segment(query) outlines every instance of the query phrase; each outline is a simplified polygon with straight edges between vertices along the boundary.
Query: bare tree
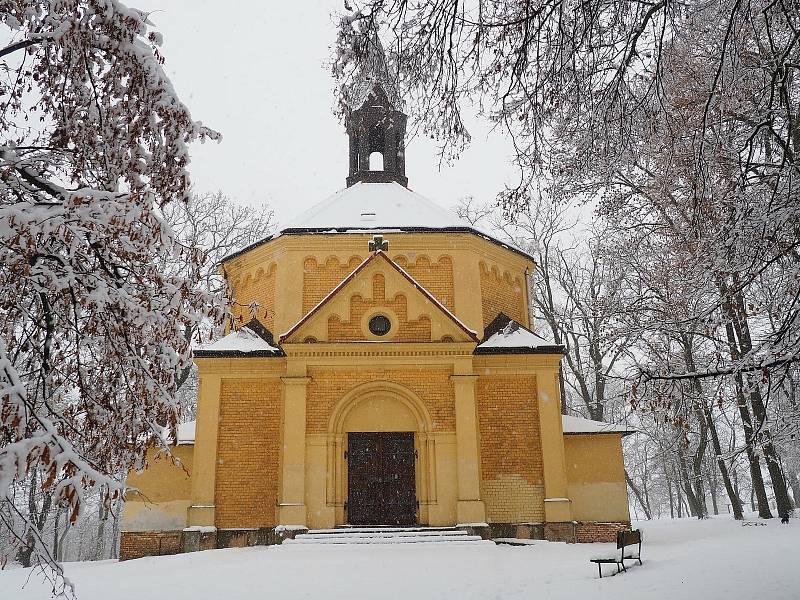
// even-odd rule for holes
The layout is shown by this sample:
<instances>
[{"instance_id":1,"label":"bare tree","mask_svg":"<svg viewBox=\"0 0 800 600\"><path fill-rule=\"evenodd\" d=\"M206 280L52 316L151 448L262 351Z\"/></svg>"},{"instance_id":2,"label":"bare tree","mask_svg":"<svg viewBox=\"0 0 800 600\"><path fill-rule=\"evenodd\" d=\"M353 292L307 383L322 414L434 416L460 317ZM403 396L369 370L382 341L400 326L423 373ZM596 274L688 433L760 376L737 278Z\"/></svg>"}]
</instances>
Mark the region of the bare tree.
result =
<instances>
[{"instance_id":1,"label":"bare tree","mask_svg":"<svg viewBox=\"0 0 800 600\"><path fill-rule=\"evenodd\" d=\"M73 523L81 516L87 497L97 497L108 510L119 499L124 485L118 474L143 464L148 447L164 443L176 423L176 375L190 363L190 346L184 331L205 320L220 320L223 311L217 299L199 286L202 252L181 244L163 217L162 208L188 199L188 143L219 136L195 120L177 96L162 67L161 36L152 30L148 15L115 0L99 3L82 0L54 3L31 0L0 0L0 27L9 43L0 49L0 293L0 533L9 543L0 552L30 552L32 561L55 569L54 592L70 589L34 519L20 505L12 489L26 478L36 478L32 494L42 489ZM163 270L165 257L183 255L186 267L180 274Z\"/></svg>"}]
</instances>

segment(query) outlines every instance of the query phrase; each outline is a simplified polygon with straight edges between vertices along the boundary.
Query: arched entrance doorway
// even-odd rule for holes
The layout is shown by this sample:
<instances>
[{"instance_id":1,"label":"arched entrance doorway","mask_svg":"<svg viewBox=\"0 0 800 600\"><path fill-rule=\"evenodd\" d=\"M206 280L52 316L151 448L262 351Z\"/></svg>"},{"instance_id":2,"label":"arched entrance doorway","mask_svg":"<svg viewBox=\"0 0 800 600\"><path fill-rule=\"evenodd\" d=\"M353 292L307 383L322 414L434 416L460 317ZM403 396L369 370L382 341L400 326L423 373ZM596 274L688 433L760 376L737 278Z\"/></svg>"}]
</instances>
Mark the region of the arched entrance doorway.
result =
<instances>
[{"instance_id":1,"label":"arched entrance doorway","mask_svg":"<svg viewBox=\"0 0 800 600\"><path fill-rule=\"evenodd\" d=\"M348 469L346 511L347 522L352 525L364 526L375 525L407 526L416 525L418 521L416 492L414 432L348 432L347 437L347 453L346 460Z\"/></svg>"},{"instance_id":2,"label":"arched entrance doorway","mask_svg":"<svg viewBox=\"0 0 800 600\"><path fill-rule=\"evenodd\" d=\"M329 425L329 440L334 446L330 455L341 457L328 463L334 468L328 475L337 508L336 523L358 525L410 525L427 522L434 472L430 417L424 403L406 388L389 382L371 382L351 390L335 407Z\"/></svg>"}]
</instances>

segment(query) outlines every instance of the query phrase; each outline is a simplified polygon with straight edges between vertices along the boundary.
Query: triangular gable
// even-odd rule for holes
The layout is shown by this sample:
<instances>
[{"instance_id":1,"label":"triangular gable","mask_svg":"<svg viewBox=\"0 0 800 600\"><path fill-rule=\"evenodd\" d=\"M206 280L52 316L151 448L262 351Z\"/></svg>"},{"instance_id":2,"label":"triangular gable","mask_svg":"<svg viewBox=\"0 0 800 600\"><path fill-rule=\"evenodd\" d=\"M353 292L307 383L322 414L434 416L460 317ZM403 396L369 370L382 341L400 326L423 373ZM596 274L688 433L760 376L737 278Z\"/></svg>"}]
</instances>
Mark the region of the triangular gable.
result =
<instances>
[{"instance_id":1,"label":"triangular gable","mask_svg":"<svg viewBox=\"0 0 800 600\"><path fill-rule=\"evenodd\" d=\"M439 341L443 339L456 342L480 342L476 333L465 326L461 321L418 282L383 252L379 250L367 258L289 330L280 336L280 343L298 343L312 339L316 341L380 341L384 340L358 334L363 329L362 316L366 317L368 312L383 312L393 317L400 317L397 324L407 331L414 328L423 332L427 326L431 331L430 340L412 339L406 334L396 337L402 331L396 330L386 337L385 341ZM382 297L375 275L381 275L386 294ZM330 332L329 327L331 323L343 333Z\"/></svg>"}]
</instances>

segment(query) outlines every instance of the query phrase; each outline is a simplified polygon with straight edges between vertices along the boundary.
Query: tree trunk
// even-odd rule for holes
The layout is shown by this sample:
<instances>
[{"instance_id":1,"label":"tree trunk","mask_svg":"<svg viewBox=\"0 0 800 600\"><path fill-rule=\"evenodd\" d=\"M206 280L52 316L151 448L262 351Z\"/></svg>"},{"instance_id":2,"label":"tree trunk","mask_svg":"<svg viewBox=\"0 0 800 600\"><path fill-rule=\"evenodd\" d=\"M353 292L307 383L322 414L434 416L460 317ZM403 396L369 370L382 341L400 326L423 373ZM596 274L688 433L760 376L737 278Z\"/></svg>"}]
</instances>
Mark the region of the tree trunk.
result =
<instances>
[{"instance_id":1,"label":"tree trunk","mask_svg":"<svg viewBox=\"0 0 800 600\"><path fill-rule=\"evenodd\" d=\"M717 467L723 480L731 505L735 520L743 520L743 514L741 504L731 482L727 466L724 459L715 422L701 381L697 378L692 381L694 389L698 396L698 409L700 418L705 422L708 433L711 439L713 449L715 454ZM682 343L687 370L692 373L697 371L691 341L687 336L683 334ZM716 499L712 493L715 515L717 513Z\"/></svg>"},{"instance_id":2,"label":"tree trunk","mask_svg":"<svg viewBox=\"0 0 800 600\"><path fill-rule=\"evenodd\" d=\"M727 465L724 460L716 425L707 402L704 402L703 411L707 422L713 450L715 454L716 464L720 474L730 502L735 520L743 520L743 511L738 494L733 485L730 476ZM717 514L715 507L715 514Z\"/></svg>"},{"instance_id":3,"label":"tree trunk","mask_svg":"<svg viewBox=\"0 0 800 600\"><path fill-rule=\"evenodd\" d=\"M679 448L677 452L679 471L683 488L684 494L687 500L691 515L699 518L703 518L703 514L696 496L691 482L689 478L689 474L683 449Z\"/></svg>"},{"instance_id":4,"label":"tree trunk","mask_svg":"<svg viewBox=\"0 0 800 600\"><path fill-rule=\"evenodd\" d=\"M625 478L628 485L634 494L639 503L643 510L648 521L652 519L649 509L644 500L640 490L635 484L630 477L626 469L624 470Z\"/></svg>"},{"instance_id":5,"label":"tree trunk","mask_svg":"<svg viewBox=\"0 0 800 600\"><path fill-rule=\"evenodd\" d=\"M59 548L60 554L57 560L64 561L67 556L67 543L68 535L70 531L73 526L70 522L69 519L65 519L65 525L62 533L59 540ZM62 509L66 518L66 509Z\"/></svg>"},{"instance_id":6,"label":"tree trunk","mask_svg":"<svg viewBox=\"0 0 800 600\"><path fill-rule=\"evenodd\" d=\"M709 490L712 503L713 515L719 515L719 512L717 499L718 483L716 475L716 466L712 463L709 469L708 476Z\"/></svg>"},{"instance_id":7,"label":"tree trunk","mask_svg":"<svg viewBox=\"0 0 800 600\"><path fill-rule=\"evenodd\" d=\"M752 384L750 400L754 416L765 440L761 446L772 484L778 515L782 517L789 515L792 509L786 484L777 450L771 440L771 433L766 426L767 413L758 384Z\"/></svg>"},{"instance_id":8,"label":"tree trunk","mask_svg":"<svg viewBox=\"0 0 800 600\"><path fill-rule=\"evenodd\" d=\"M750 403L756 422L756 427L759 432L759 436L762 440L761 445L774 492L778 514L782 517L787 516L791 511L787 486L782 470L779 456L772 442L772 436L768 424L768 417L766 409L758 382L754 382L752 377L747 376L747 383L750 390ZM739 342L740 357L752 353L752 340L743 295L739 290L734 296L736 304L733 312L735 317L734 326ZM733 279L735 287L739 288L738 274L734 274Z\"/></svg>"},{"instance_id":9,"label":"tree trunk","mask_svg":"<svg viewBox=\"0 0 800 600\"><path fill-rule=\"evenodd\" d=\"M112 547L111 558L117 559L119 555L120 526L122 507L122 503L118 502L115 507L113 514L114 517L113 522Z\"/></svg>"},{"instance_id":10,"label":"tree trunk","mask_svg":"<svg viewBox=\"0 0 800 600\"><path fill-rule=\"evenodd\" d=\"M758 512L760 517L766 519L772 518L761 471L760 461L754 450L753 444L754 434L751 415L746 400L744 392L744 384L741 373L736 373L734 377L737 405L742 422L745 438L745 448L751 475L751 483L758 505ZM731 357L735 360L739 357L739 353L733 326L730 322L725 325L727 338L730 349Z\"/></svg>"},{"instance_id":11,"label":"tree trunk","mask_svg":"<svg viewBox=\"0 0 800 600\"><path fill-rule=\"evenodd\" d=\"M103 560L105 557L105 526L106 524L108 511L107 511L104 503L101 497L98 507L98 524L96 550L94 560Z\"/></svg>"},{"instance_id":12,"label":"tree trunk","mask_svg":"<svg viewBox=\"0 0 800 600\"><path fill-rule=\"evenodd\" d=\"M59 545L59 532L61 513L61 509L56 509L55 513L53 533L53 538L52 555L54 560L58 561L60 552Z\"/></svg>"},{"instance_id":13,"label":"tree trunk","mask_svg":"<svg viewBox=\"0 0 800 600\"><path fill-rule=\"evenodd\" d=\"M667 486L669 503L670 513L670 518L673 519L675 518L674 509L674 500L673 496L672 483L670 478L667 472L666 465L664 465L664 473L665 479Z\"/></svg>"},{"instance_id":14,"label":"tree trunk","mask_svg":"<svg viewBox=\"0 0 800 600\"><path fill-rule=\"evenodd\" d=\"M25 542L20 548L17 555L17 559L21 566L25 568L31 567L31 559L35 546L34 534L31 528L35 526L36 502L35 498L36 482L36 471L34 470L29 481L28 496L28 530L25 537Z\"/></svg>"},{"instance_id":15,"label":"tree trunk","mask_svg":"<svg viewBox=\"0 0 800 600\"><path fill-rule=\"evenodd\" d=\"M708 510L705 497L704 481L702 471L703 462L707 445L707 426L700 410L695 411L699 415L700 433L698 446L692 459L692 471L695 499L696 499L698 512L697 516L702 519L708 517Z\"/></svg>"}]
</instances>

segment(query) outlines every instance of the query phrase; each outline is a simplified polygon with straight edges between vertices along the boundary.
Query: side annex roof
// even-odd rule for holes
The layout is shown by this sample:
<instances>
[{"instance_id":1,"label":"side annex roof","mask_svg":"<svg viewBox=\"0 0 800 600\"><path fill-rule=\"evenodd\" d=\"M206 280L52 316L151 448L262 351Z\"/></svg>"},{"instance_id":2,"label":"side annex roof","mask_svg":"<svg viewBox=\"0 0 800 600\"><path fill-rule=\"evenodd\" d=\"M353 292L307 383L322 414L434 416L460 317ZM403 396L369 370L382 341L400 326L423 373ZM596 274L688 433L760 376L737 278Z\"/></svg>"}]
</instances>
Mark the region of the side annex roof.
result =
<instances>
[{"instance_id":1,"label":"side annex roof","mask_svg":"<svg viewBox=\"0 0 800 600\"><path fill-rule=\"evenodd\" d=\"M536 334L508 316L501 312L485 329L484 338L474 351L475 355L504 354L565 354L564 346L551 343Z\"/></svg>"},{"instance_id":2,"label":"side annex roof","mask_svg":"<svg viewBox=\"0 0 800 600\"><path fill-rule=\"evenodd\" d=\"M220 358L225 357L230 358L245 357L281 357L285 355L282 349L275 343L271 332L256 319L252 319L249 323L243 325L240 329L232 331L220 339L200 347L193 351L194 358Z\"/></svg>"},{"instance_id":3,"label":"side annex roof","mask_svg":"<svg viewBox=\"0 0 800 600\"><path fill-rule=\"evenodd\" d=\"M587 435L610 434L621 434L625 436L630 434L637 433L636 430L630 429L624 425L602 422L569 415L562 415L562 426L564 435Z\"/></svg>"}]
</instances>

